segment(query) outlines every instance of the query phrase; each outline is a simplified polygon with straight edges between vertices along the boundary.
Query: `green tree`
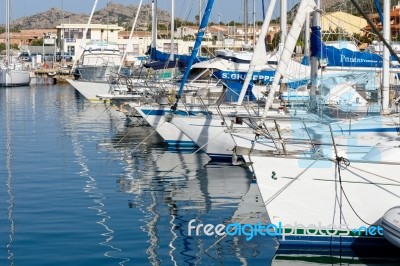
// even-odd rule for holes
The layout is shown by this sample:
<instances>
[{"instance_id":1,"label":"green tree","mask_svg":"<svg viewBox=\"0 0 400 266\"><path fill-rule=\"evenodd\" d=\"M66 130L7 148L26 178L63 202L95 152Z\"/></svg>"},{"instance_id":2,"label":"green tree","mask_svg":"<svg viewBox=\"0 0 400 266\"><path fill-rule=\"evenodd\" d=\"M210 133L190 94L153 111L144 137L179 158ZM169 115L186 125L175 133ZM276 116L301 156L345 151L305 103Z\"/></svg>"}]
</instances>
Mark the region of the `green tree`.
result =
<instances>
[{"instance_id":1,"label":"green tree","mask_svg":"<svg viewBox=\"0 0 400 266\"><path fill-rule=\"evenodd\" d=\"M35 46L43 46L43 40L42 38L40 39L35 39L31 41L30 45Z\"/></svg>"}]
</instances>

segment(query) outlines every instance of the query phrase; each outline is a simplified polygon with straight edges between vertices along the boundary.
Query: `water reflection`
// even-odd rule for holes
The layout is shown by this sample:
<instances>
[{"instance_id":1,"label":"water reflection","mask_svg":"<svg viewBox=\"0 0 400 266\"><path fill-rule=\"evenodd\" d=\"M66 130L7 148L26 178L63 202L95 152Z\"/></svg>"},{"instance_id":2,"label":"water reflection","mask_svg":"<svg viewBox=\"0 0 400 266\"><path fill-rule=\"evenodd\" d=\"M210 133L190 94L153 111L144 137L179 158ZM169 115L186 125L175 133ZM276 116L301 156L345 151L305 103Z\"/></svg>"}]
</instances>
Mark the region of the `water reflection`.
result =
<instances>
[{"instance_id":1,"label":"water reflection","mask_svg":"<svg viewBox=\"0 0 400 266\"><path fill-rule=\"evenodd\" d=\"M261 260L266 261L265 257L261 256L261 251L253 251L260 248L263 244L259 239L258 243L249 244L242 237L223 239L219 241L214 237L204 236L189 236L187 227L189 222L194 219L199 223L208 223L216 225L220 223L226 224L234 221L251 222L257 219L264 220L266 216L265 209L259 195L258 187L252 181L252 176L247 169L226 164L210 164L210 159L206 154L197 152L193 150L172 150L164 145L161 139L157 136L150 137L152 129L148 127L126 128L119 131L113 139L111 147L103 143L102 147L114 150L114 154L118 153L126 164L124 174L118 177L117 181L122 192L131 193L135 195L129 203L129 208L137 208L141 210L145 218L140 221L144 223L141 228L147 233L149 245L146 250L149 262L153 265L168 261L174 265L183 263L190 265L230 261L235 264L246 264L250 255L250 262ZM138 146L145 138L147 143ZM132 153L132 147L138 147ZM250 249L251 254L246 254ZM243 204L245 198L247 203Z\"/></svg>"},{"instance_id":2,"label":"water reflection","mask_svg":"<svg viewBox=\"0 0 400 266\"><path fill-rule=\"evenodd\" d=\"M105 257L115 259L117 260L119 265L125 265L130 260L129 258L118 256L123 250L112 243L114 238L115 231L109 224L112 218L105 209L106 196L99 190L96 178L93 170L91 170L88 161L90 160L84 154L84 149L81 138L82 138L82 133L86 131L88 126L98 122L98 126L105 122L107 123L103 116L107 116L110 110L101 106L81 105L81 109L77 108L78 112L73 116L68 116L71 120L67 123L70 127L67 131L69 132L71 139L73 152L76 158L76 162L80 167L79 175L85 178L86 185L83 187L83 191L88 194L88 197L92 199L93 205L87 207L88 209L96 211L98 218L97 224L101 225L104 231L101 235L105 240L99 243L100 245L109 248L104 254ZM113 125L113 119L110 119L111 128ZM103 122L98 121L101 117ZM71 106L67 107L70 109Z\"/></svg>"},{"instance_id":3,"label":"water reflection","mask_svg":"<svg viewBox=\"0 0 400 266\"><path fill-rule=\"evenodd\" d=\"M13 246L14 236L15 232L14 211L14 203L13 180L12 153L12 112L13 92L11 88L7 88L5 92L6 118L6 158L7 180L7 184L6 182L8 197L7 201L8 205L7 207L8 213L7 218L10 224L9 241L6 247L8 255L7 259L10 261L10 265L14 265L14 254L12 250Z\"/></svg>"}]
</instances>

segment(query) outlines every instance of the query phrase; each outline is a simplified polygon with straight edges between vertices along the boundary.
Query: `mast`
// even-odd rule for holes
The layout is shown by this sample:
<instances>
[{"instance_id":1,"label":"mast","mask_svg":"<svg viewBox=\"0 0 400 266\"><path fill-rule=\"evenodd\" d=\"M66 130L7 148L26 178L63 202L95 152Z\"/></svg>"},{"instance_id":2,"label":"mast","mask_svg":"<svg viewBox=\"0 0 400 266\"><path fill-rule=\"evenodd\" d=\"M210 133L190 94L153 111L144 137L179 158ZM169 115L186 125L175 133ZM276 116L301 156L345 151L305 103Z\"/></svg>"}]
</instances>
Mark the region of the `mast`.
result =
<instances>
[{"instance_id":1,"label":"mast","mask_svg":"<svg viewBox=\"0 0 400 266\"><path fill-rule=\"evenodd\" d=\"M248 45L248 0L244 0L244 35L245 33L244 37L244 41L246 46Z\"/></svg>"},{"instance_id":2,"label":"mast","mask_svg":"<svg viewBox=\"0 0 400 266\"><path fill-rule=\"evenodd\" d=\"M79 54L79 55L75 61L74 59L73 67L72 65L71 71L73 70L83 51L86 41L86 37L88 29L91 23L92 18L98 2L98 0L95 0L90 16L87 24L84 30L81 42L80 43L80 47L79 45L77 54Z\"/></svg>"},{"instance_id":3,"label":"mast","mask_svg":"<svg viewBox=\"0 0 400 266\"><path fill-rule=\"evenodd\" d=\"M136 26L137 21L141 7L143 0L140 0L140 1L137 12L136 11L136 16L135 16L131 31L129 37L126 49L125 50L122 58L122 62L124 62L127 53L127 49L132 43L132 38L134 30ZM122 66L122 64L120 64L118 71L118 73L120 73Z\"/></svg>"},{"instance_id":4,"label":"mast","mask_svg":"<svg viewBox=\"0 0 400 266\"><path fill-rule=\"evenodd\" d=\"M314 0L302 0L300 3L299 10L296 15L286 39L285 44L281 53L281 57L274 76L273 82L270 89L262 116L264 118L266 117L271 106L276 92L278 91L280 78L285 75L288 67L288 62L291 58L293 52L299 35L306 18L306 14L310 12L314 9L316 5Z\"/></svg>"},{"instance_id":5,"label":"mast","mask_svg":"<svg viewBox=\"0 0 400 266\"><path fill-rule=\"evenodd\" d=\"M256 0L253 0L253 52L255 48L256 34Z\"/></svg>"},{"instance_id":6,"label":"mast","mask_svg":"<svg viewBox=\"0 0 400 266\"><path fill-rule=\"evenodd\" d=\"M199 0L199 27L200 27L202 15L202 0ZM202 56L201 47L201 43L199 47L199 51L198 55L201 56Z\"/></svg>"},{"instance_id":7,"label":"mast","mask_svg":"<svg viewBox=\"0 0 400 266\"><path fill-rule=\"evenodd\" d=\"M174 30L175 24L174 26L175 12L175 0L171 0L171 31L170 29L171 35L171 46L170 61L175 61L174 54Z\"/></svg>"},{"instance_id":8,"label":"mast","mask_svg":"<svg viewBox=\"0 0 400 266\"><path fill-rule=\"evenodd\" d=\"M180 88L176 97L176 101L175 103L171 108L173 111L177 109L177 105L183 91L183 89L194 61L197 55L203 38L211 11L214 1L215 0L208 0L204 15L201 21L198 32L196 40L188 63L183 76L180 86Z\"/></svg>"},{"instance_id":9,"label":"mast","mask_svg":"<svg viewBox=\"0 0 400 266\"><path fill-rule=\"evenodd\" d=\"M7 67L11 62L10 57L10 4L9 0L6 0L6 63Z\"/></svg>"},{"instance_id":10,"label":"mast","mask_svg":"<svg viewBox=\"0 0 400 266\"><path fill-rule=\"evenodd\" d=\"M383 114L386 114L390 112L389 105L389 91L390 75L389 71L390 63L390 54L388 48L385 46L383 46L383 60L382 83L382 110ZM390 43L390 34L391 36L390 27L390 1L384 1L384 7L383 5L384 10L383 19L383 36L386 41Z\"/></svg>"},{"instance_id":11,"label":"mast","mask_svg":"<svg viewBox=\"0 0 400 266\"><path fill-rule=\"evenodd\" d=\"M317 107L316 94L318 84L317 83L318 70L319 62L319 58L320 54L319 53L321 44L320 21L320 14L317 9L313 13L312 28L312 32L313 38L319 41L314 42L314 46L315 45L319 47L311 47L312 51L311 52L310 64L311 72L310 76L311 80L310 89L310 105L309 107L310 111L314 111ZM316 0L316 8L319 9L320 7L320 0Z\"/></svg>"},{"instance_id":12,"label":"mast","mask_svg":"<svg viewBox=\"0 0 400 266\"><path fill-rule=\"evenodd\" d=\"M263 18L264 20L266 15L265 12L265 5L264 0L262 0L262 8Z\"/></svg>"},{"instance_id":13,"label":"mast","mask_svg":"<svg viewBox=\"0 0 400 266\"><path fill-rule=\"evenodd\" d=\"M305 30L304 39L304 52L303 57L306 58L307 58L307 64L308 66L310 62L309 58L310 52L310 14L307 14L305 23L304 32Z\"/></svg>"},{"instance_id":14,"label":"mast","mask_svg":"<svg viewBox=\"0 0 400 266\"><path fill-rule=\"evenodd\" d=\"M156 49L157 31L157 0L152 0L152 40L151 44L150 57L151 61L152 61L156 60Z\"/></svg>"},{"instance_id":15,"label":"mast","mask_svg":"<svg viewBox=\"0 0 400 266\"><path fill-rule=\"evenodd\" d=\"M270 0L270 2L263 24L261 28L259 36L253 53L248 72L247 72L245 80L242 86L242 88L238 98L237 105L241 105L242 103L248 87L252 78L254 70L257 65L262 65L266 63L266 54L265 37L267 34L274 9L275 8L276 0Z\"/></svg>"},{"instance_id":16,"label":"mast","mask_svg":"<svg viewBox=\"0 0 400 266\"><path fill-rule=\"evenodd\" d=\"M287 0L281 0L280 3L281 3L281 7L280 14L281 18L280 22L281 26L281 32L279 48L280 52L282 50L285 43L286 38L287 34Z\"/></svg>"}]
</instances>

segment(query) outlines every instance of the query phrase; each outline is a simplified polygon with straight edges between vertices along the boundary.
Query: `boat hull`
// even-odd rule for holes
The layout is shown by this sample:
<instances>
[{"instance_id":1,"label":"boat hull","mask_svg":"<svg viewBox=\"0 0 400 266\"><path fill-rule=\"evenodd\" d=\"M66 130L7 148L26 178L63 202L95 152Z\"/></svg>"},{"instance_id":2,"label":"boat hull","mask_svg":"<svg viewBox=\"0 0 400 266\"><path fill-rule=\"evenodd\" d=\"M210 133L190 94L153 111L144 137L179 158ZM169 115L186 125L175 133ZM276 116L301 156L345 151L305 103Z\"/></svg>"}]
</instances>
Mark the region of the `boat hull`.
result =
<instances>
[{"instance_id":1,"label":"boat hull","mask_svg":"<svg viewBox=\"0 0 400 266\"><path fill-rule=\"evenodd\" d=\"M76 80L71 79L67 79L68 83L72 86L81 94L88 100L91 102L101 102L101 101L97 96L97 95L101 95L108 94L109 90L110 90L110 86L108 83L104 82L95 82Z\"/></svg>"},{"instance_id":2,"label":"boat hull","mask_svg":"<svg viewBox=\"0 0 400 266\"><path fill-rule=\"evenodd\" d=\"M388 242L383 237L383 230L379 222L385 211L394 206L398 205L400 192L400 179L396 178L395 174L399 167L398 163L387 163L363 161L351 161L349 166L341 165L340 172L333 161L322 159L305 159L275 156L244 156L245 160L251 164L272 224L281 226L281 231L277 236L281 245L332 246L377 245Z\"/></svg>"},{"instance_id":3,"label":"boat hull","mask_svg":"<svg viewBox=\"0 0 400 266\"><path fill-rule=\"evenodd\" d=\"M29 71L22 70L6 69L1 69L0 72L0 87L8 87L25 86L29 86L30 82L30 75Z\"/></svg>"}]
</instances>

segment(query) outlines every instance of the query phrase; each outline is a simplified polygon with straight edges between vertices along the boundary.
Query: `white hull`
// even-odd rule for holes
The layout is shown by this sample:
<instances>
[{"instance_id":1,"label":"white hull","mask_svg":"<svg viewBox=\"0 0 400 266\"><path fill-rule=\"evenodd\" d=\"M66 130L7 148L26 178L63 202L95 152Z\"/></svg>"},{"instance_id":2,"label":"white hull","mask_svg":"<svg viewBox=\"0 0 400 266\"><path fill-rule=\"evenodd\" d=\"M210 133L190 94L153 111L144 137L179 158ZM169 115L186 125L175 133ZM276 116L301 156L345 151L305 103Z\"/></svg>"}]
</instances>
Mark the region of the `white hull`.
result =
<instances>
[{"instance_id":1,"label":"white hull","mask_svg":"<svg viewBox=\"0 0 400 266\"><path fill-rule=\"evenodd\" d=\"M0 86L3 87L24 86L29 86L30 82L30 75L29 71L22 70L8 69L0 69Z\"/></svg>"},{"instance_id":2,"label":"white hull","mask_svg":"<svg viewBox=\"0 0 400 266\"><path fill-rule=\"evenodd\" d=\"M155 107L143 106L133 106L139 113L160 135L165 141L171 145L180 146L203 146L198 144L203 142L196 143L199 138L195 136L189 137L183 130L179 129L174 123L175 119L200 119L196 121L204 121L204 117L196 118L198 117L189 117L188 114L196 116L205 112L204 108L189 105L185 108L181 108L173 113L170 109L170 107L165 107L159 106ZM221 108L221 112L227 113L232 112L237 113L236 109L231 107ZM208 111L212 113L217 113L214 107L208 107ZM219 117L213 117L213 118L219 126L221 121ZM226 151L224 157L228 156L230 158L233 152ZM225 137L232 139L228 133L224 133ZM228 149L233 147L233 142L228 144ZM227 127L218 127L217 130L219 130ZM213 148L213 150L217 150L220 148ZM173 118L172 122L168 122ZM205 134L203 137L207 137ZM195 128L198 130L199 127Z\"/></svg>"},{"instance_id":3,"label":"white hull","mask_svg":"<svg viewBox=\"0 0 400 266\"><path fill-rule=\"evenodd\" d=\"M196 145L192 140L174 125L166 121L167 118L164 116L167 114L171 115L171 111L166 111L164 107L151 107L135 106L136 111L143 117L152 128L156 130L159 135L170 145L175 146L188 146L195 147Z\"/></svg>"},{"instance_id":4,"label":"white hull","mask_svg":"<svg viewBox=\"0 0 400 266\"><path fill-rule=\"evenodd\" d=\"M205 117L174 117L171 122L175 126L192 140L208 154L213 160L232 160L232 152L235 144L230 134L226 132L227 126L222 124L223 120L219 117L207 116Z\"/></svg>"},{"instance_id":5,"label":"white hull","mask_svg":"<svg viewBox=\"0 0 400 266\"><path fill-rule=\"evenodd\" d=\"M322 158L317 160L306 158L300 159L295 157L265 156L244 156L247 162L252 163L252 168L256 176L264 203L271 219L271 223L277 225L305 226L311 229L307 234L298 232L284 236L278 235L281 244L318 245L354 245L358 240L358 229L364 227L378 226L381 218L387 210L399 204L400 200L400 179L395 174L400 168L398 160L390 163L362 160L350 160L350 166L341 165L340 176L334 162ZM383 150L379 156L369 157L375 159L379 157L386 158L385 153L390 153L391 157L399 155L399 148L394 146L389 150ZM383 238L376 229L367 237L363 236L364 240L370 238L378 244ZM324 229L318 235L312 234L317 229L322 227L341 229L341 231L333 230L329 232L337 232L331 236Z\"/></svg>"},{"instance_id":6,"label":"white hull","mask_svg":"<svg viewBox=\"0 0 400 266\"><path fill-rule=\"evenodd\" d=\"M72 86L88 100L92 102L99 102L100 100L95 96L97 95L108 94L109 90L110 90L110 86L108 83L104 82L93 82L76 80L68 79L67 80L71 86Z\"/></svg>"}]
</instances>

